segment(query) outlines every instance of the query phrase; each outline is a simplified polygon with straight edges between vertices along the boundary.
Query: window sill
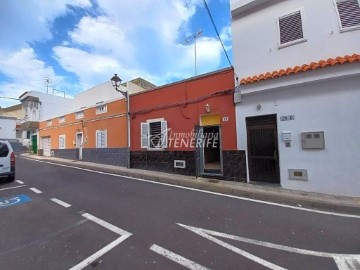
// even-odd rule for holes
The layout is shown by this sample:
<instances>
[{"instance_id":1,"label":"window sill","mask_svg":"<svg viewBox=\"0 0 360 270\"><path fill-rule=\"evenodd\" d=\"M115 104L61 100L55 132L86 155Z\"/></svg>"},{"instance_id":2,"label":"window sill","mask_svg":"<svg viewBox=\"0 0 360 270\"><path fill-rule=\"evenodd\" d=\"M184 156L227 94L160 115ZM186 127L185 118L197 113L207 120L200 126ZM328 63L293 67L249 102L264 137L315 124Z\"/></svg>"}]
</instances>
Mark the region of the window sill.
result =
<instances>
[{"instance_id":1,"label":"window sill","mask_svg":"<svg viewBox=\"0 0 360 270\"><path fill-rule=\"evenodd\" d=\"M304 38L302 39L301 39L290 42L283 44L278 45L278 48L279 50L290 46L306 42L308 40Z\"/></svg>"},{"instance_id":2,"label":"window sill","mask_svg":"<svg viewBox=\"0 0 360 270\"><path fill-rule=\"evenodd\" d=\"M351 31L360 30L360 25L356 25L358 26L347 27L349 28L340 28L340 33L350 32Z\"/></svg>"},{"instance_id":3,"label":"window sill","mask_svg":"<svg viewBox=\"0 0 360 270\"><path fill-rule=\"evenodd\" d=\"M164 151L168 148L144 148L145 150L150 151Z\"/></svg>"}]
</instances>

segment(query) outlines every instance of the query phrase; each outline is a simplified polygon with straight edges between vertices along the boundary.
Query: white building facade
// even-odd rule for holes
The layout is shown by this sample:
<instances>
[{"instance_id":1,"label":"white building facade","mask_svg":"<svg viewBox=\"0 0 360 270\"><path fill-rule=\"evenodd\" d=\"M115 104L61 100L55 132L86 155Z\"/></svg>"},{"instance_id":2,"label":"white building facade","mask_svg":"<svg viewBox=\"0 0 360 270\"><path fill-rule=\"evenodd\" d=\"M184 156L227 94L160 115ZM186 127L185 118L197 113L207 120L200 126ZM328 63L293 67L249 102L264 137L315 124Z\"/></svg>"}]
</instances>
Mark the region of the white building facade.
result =
<instances>
[{"instance_id":1,"label":"white building facade","mask_svg":"<svg viewBox=\"0 0 360 270\"><path fill-rule=\"evenodd\" d=\"M30 91L22 94L19 98L24 110L25 114L24 119L21 120L22 140L23 145L29 147L36 154L39 143L38 132L39 122L47 120L52 118L58 115L62 115L68 113L73 110L74 106L74 100L70 98L67 98L46 93L35 91Z\"/></svg>"},{"instance_id":2,"label":"white building facade","mask_svg":"<svg viewBox=\"0 0 360 270\"><path fill-rule=\"evenodd\" d=\"M233 50L235 70L239 78L239 88L234 97L236 106L238 149L247 151L247 180L278 184L284 188L339 195L360 196L360 139L360 0L284 0L280 1L260 0L231 0Z\"/></svg>"}]
</instances>

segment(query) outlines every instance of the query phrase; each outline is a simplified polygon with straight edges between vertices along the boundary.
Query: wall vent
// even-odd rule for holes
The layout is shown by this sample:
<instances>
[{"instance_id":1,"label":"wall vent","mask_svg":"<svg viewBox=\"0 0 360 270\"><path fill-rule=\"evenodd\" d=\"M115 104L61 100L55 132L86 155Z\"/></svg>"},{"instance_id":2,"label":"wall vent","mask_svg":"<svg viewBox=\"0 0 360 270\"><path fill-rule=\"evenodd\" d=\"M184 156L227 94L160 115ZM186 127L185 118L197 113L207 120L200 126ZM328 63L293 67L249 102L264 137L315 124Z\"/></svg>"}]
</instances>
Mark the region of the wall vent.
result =
<instances>
[{"instance_id":1,"label":"wall vent","mask_svg":"<svg viewBox=\"0 0 360 270\"><path fill-rule=\"evenodd\" d=\"M186 164L185 160L174 160L174 168L186 168Z\"/></svg>"},{"instance_id":2,"label":"wall vent","mask_svg":"<svg viewBox=\"0 0 360 270\"><path fill-rule=\"evenodd\" d=\"M308 180L308 176L307 171L306 169L289 169L289 179L292 180L301 180L306 181Z\"/></svg>"},{"instance_id":3,"label":"wall vent","mask_svg":"<svg viewBox=\"0 0 360 270\"><path fill-rule=\"evenodd\" d=\"M359 2L356 0L337 0L336 2L342 28L349 28L351 27L360 26L360 9Z\"/></svg>"},{"instance_id":4,"label":"wall vent","mask_svg":"<svg viewBox=\"0 0 360 270\"><path fill-rule=\"evenodd\" d=\"M279 18L280 38L280 44L285 44L293 41L300 40L304 38L303 32L302 21L302 15L300 11L298 11L291 14Z\"/></svg>"}]
</instances>

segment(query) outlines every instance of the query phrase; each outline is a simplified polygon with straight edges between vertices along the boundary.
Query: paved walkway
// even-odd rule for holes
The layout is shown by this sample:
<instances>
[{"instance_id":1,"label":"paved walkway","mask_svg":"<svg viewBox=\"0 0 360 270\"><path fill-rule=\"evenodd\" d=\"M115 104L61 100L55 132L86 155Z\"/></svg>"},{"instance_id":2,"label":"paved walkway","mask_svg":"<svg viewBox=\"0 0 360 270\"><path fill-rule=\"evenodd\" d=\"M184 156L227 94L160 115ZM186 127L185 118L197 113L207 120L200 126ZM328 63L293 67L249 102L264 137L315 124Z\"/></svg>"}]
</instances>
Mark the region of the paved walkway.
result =
<instances>
[{"instance_id":1,"label":"paved walkway","mask_svg":"<svg viewBox=\"0 0 360 270\"><path fill-rule=\"evenodd\" d=\"M19 156L29 158L82 168L131 177L149 180L208 191L215 192L252 199L272 202L273 203L287 204L292 206L322 210L339 212L360 215L360 198L356 197L336 196L317 193L290 190L279 187L265 186L260 185L226 181L206 178L196 178L192 176L188 176L165 173L161 172L136 169L129 169L122 167L82 161L32 155L26 153Z\"/></svg>"}]
</instances>

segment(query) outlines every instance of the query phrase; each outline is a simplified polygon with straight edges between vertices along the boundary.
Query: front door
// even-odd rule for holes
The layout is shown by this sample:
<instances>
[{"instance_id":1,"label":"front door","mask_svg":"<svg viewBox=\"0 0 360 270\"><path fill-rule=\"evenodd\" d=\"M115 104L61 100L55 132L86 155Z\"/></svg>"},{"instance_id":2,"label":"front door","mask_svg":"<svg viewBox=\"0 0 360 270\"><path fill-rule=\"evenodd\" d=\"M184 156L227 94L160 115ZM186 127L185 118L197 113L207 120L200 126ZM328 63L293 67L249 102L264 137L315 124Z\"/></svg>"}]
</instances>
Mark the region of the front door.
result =
<instances>
[{"instance_id":1,"label":"front door","mask_svg":"<svg viewBox=\"0 0 360 270\"><path fill-rule=\"evenodd\" d=\"M256 181L272 183L280 183L279 171L278 150L277 125L276 115L264 115L266 116L248 117L246 118L247 134L249 173L250 181Z\"/></svg>"},{"instance_id":2,"label":"front door","mask_svg":"<svg viewBox=\"0 0 360 270\"><path fill-rule=\"evenodd\" d=\"M80 149L79 150L79 154L78 159L81 160L82 160L82 156L83 140L83 133L77 133L76 136L76 148Z\"/></svg>"},{"instance_id":3,"label":"front door","mask_svg":"<svg viewBox=\"0 0 360 270\"><path fill-rule=\"evenodd\" d=\"M220 126L205 126L203 127L197 127L196 132L197 136L196 141L196 153L197 171L197 175L211 175L213 174L218 175L222 175L222 160L221 139Z\"/></svg>"},{"instance_id":4,"label":"front door","mask_svg":"<svg viewBox=\"0 0 360 270\"><path fill-rule=\"evenodd\" d=\"M33 135L32 138L32 149L34 154L37 154L38 145L37 144L37 135Z\"/></svg>"},{"instance_id":5,"label":"front door","mask_svg":"<svg viewBox=\"0 0 360 270\"><path fill-rule=\"evenodd\" d=\"M46 156L51 156L51 138L49 137L43 137L41 138L42 142L41 140L41 145L43 149L43 155Z\"/></svg>"}]
</instances>

